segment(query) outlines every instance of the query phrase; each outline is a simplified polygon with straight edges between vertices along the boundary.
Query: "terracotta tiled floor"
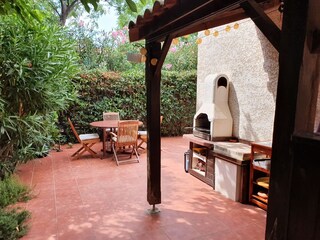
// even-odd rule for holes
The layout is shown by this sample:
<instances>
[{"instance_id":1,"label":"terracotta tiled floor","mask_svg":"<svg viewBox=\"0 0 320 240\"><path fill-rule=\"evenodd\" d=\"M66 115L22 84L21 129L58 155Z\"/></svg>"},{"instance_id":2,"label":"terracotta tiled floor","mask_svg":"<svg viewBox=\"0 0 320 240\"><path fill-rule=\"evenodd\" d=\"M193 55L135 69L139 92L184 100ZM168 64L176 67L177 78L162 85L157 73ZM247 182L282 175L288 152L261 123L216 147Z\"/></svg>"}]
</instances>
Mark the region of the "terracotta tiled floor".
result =
<instances>
[{"instance_id":1,"label":"terracotta tiled floor","mask_svg":"<svg viewBox=\"0 0 320 240\"><path fill-rule=\"evenodd\" d=\"M162 204L156 206L162 211L156 215L149 215L147 211L150 207L146 199L147 174L146 153L141 153L141 162L116 166L110 155L105 159L93 159L86 155L79 160L71 161L70 156L80 145L76 145L71 149L63 148L62 152L52 151L46 158L36 159L19 167L18 175L24 182L33 186L36 197L24 205L32 214L30 233L22 239L42 240L47 239L89 240L102 239L143 239L161 240L216 239L222 240L233 239L255 240L264 239L266 212L256 207L239 203L226 199L203 182L184 172L183 167L183 154L188 146L188 141L180 137L162 139L162 166L161 170L162 178ZM100 151L101 146L96 146L96 150Z\"/></svg>"}]
</instances>

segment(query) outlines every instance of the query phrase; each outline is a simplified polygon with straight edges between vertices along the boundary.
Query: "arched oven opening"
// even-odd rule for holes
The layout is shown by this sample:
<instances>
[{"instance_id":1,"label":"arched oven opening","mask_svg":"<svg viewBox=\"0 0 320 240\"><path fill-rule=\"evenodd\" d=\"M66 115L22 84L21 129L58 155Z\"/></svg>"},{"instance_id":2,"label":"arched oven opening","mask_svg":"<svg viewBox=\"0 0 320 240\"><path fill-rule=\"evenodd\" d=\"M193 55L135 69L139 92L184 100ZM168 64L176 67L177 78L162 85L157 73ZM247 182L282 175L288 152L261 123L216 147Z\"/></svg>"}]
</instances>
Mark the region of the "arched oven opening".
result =
<instances>
[{"instance_id":1,"label":"arched oven opening","mask_svg":"<svg viewBox=\"0 0 320 240\"><path fill-rule=\"evenodd\" d=\"M211 140L210 127L210 122L208 118L208 115L204 113L200 113L197 117L196 115L194 130L193 129L193 134L198 137L208 140Z\"/></svg>"}]
</instances>

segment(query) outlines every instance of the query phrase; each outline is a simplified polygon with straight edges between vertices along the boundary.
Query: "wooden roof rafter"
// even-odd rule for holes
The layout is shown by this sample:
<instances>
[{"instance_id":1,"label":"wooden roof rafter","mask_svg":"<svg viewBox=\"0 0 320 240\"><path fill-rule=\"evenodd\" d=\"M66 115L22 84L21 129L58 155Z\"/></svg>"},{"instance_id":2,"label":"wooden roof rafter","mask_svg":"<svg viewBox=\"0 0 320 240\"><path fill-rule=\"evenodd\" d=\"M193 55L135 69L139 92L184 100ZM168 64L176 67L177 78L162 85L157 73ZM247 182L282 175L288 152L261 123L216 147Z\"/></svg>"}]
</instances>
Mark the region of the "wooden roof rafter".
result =
<instances>
[{"instance_id":1,"label":"wooden roof rafter","mask_svg":"<svg viewBox=\"0 0 320 240\"><path fill-rule=\"evenodd\" d=\"M154 41L164 41L165 37L170 34L175 37L179 37L191 33L200 31L209 28L221 25L234 21L240 20L248 17L241 5L248 0L200 0L196 1L192 0L167 0L162 3L158 1L155 2L152 10L146 10L143 16L138 16L135 23L131 21L129 24L129 37L131 42L146 39L147 42ZM255 0L263 10L274 9L279 6L280 0Z\"/></svg>"}]
</instances>

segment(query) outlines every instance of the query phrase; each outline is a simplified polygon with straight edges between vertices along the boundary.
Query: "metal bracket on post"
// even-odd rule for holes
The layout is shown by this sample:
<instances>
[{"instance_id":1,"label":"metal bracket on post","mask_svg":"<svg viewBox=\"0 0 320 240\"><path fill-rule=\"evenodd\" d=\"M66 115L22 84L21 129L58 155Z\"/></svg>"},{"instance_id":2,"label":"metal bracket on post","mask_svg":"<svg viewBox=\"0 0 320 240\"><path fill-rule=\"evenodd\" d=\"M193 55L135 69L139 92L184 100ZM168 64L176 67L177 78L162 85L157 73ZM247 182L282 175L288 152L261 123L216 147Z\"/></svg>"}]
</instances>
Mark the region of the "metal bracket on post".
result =
<instances>
[{"instance_id":1,"label":"metal bracket on post","mask_svg":"<svg viewBox=\"0 0 320 240\"><path fill-rule=\"evenodd\" d=\"M153 204L151 209L149 209L148 208L147 213L151 215L160 213L160 210L154 206L156 205L154 204Z\"/></svg>"}]
</instances>

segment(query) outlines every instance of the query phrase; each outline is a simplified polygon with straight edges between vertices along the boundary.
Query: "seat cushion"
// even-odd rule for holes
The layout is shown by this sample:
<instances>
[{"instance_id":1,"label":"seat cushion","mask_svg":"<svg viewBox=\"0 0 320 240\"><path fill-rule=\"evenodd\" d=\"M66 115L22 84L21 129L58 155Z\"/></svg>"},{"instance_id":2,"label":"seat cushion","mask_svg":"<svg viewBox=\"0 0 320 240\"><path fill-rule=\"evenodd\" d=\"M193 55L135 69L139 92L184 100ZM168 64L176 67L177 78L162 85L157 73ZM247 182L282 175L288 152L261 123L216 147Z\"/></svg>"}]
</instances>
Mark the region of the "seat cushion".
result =
<instances>
[{"instance_id":1,"label":"seat cushion","mask_svg":"<svg viewBox=\"0 0 320 240\"><path fill-rule=\"evenodd\" d=\"M147 131L138 131L138 135L140 136L145 135L147 135Z\"/></svg>"},{"instance_id":2,"label":"seat cushion","mask_svg":"<svg viewBox=\"0 0 320 240\"><path fill-rule=\"evenodd\" d=\"M99 135L97 133L93 133L91 134L80 134L79 137L81 141L93 139L95 139L99 138Z\"/></svg>"}]
</instances>

